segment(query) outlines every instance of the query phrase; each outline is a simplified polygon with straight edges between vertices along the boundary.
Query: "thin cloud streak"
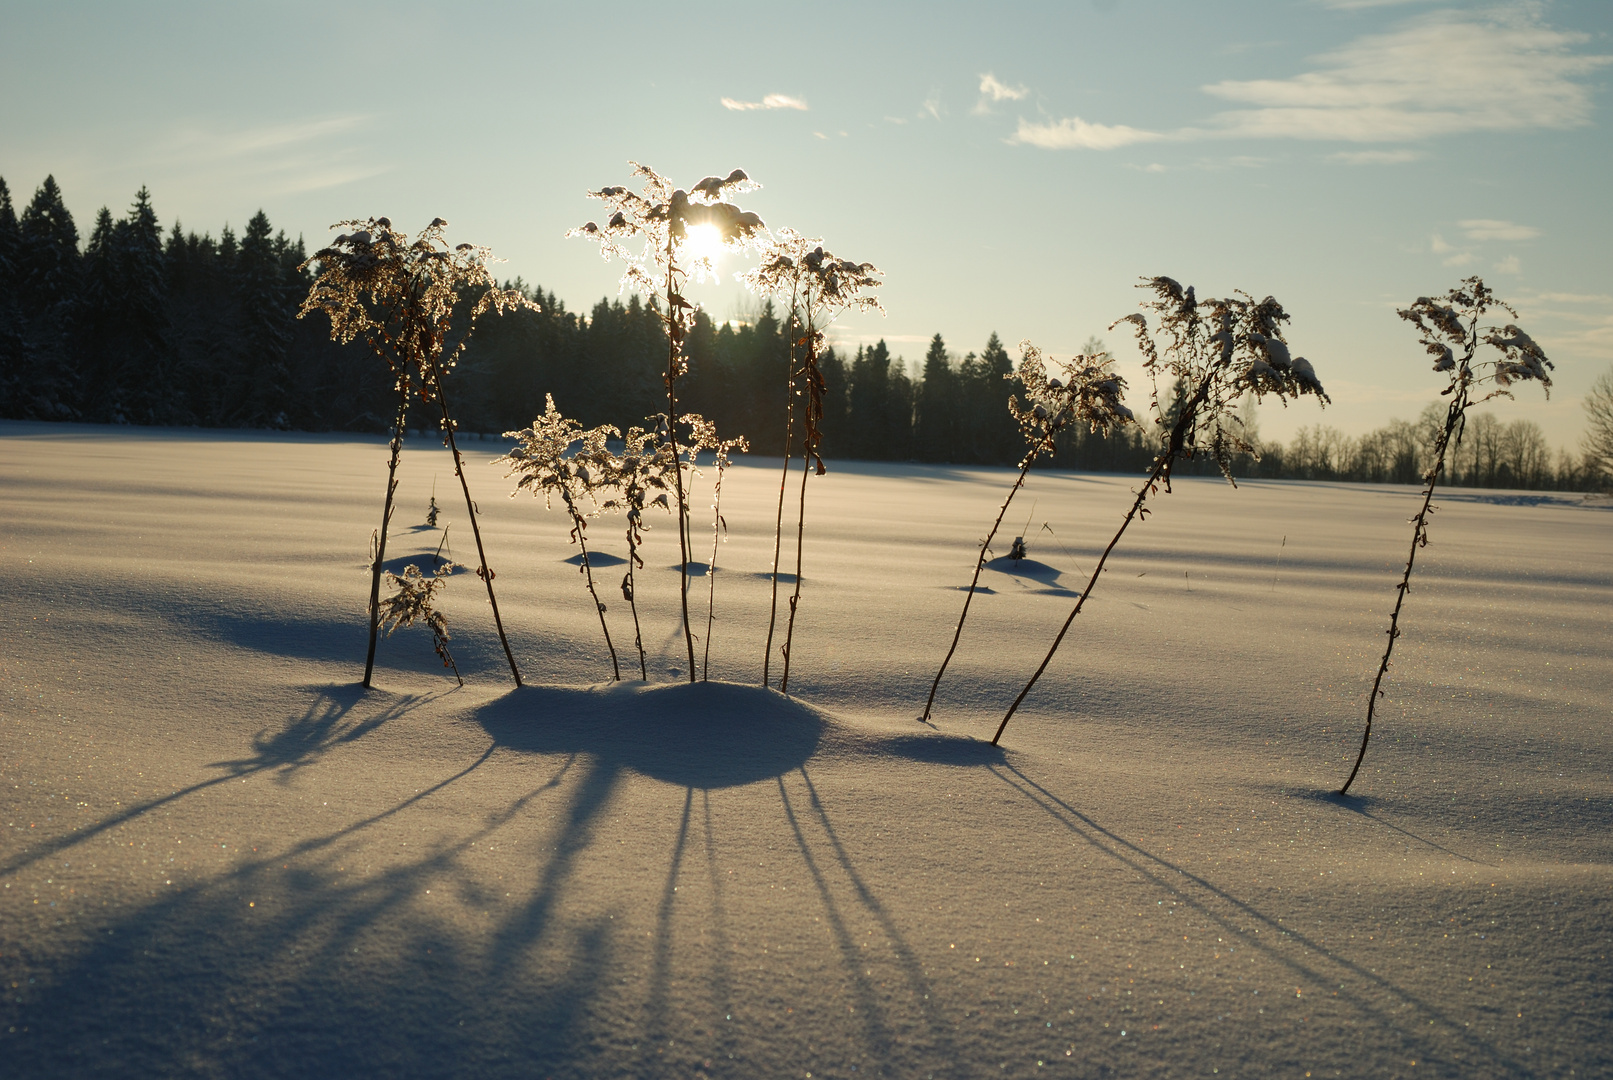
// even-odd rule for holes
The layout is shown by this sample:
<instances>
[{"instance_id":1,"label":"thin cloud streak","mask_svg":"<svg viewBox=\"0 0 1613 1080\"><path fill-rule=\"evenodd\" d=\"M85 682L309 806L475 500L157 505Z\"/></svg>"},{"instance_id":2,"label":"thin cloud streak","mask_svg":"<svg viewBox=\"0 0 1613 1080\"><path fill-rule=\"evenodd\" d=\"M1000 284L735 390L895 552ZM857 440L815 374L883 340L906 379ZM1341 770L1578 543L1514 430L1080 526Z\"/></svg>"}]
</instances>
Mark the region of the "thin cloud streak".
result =
<instances>
[{"instance_id":1,"label":"thin cloud streak","mask_svg":"<svg viewBox=\"0 0 1613 1080\"><path fill-rule=\"evenodd\" d=\"M1122 125L1107 125L1088 122L1077 116L1045 123L1032 122L1022 117L1014 134L1007 139L1009 143L1035 146L1044 149L1084 149L1107 150L1138 143L1158 141L1168 137L1163 134Z\"/></svg>"},{"instance_id":2,"label":"thin cloud streak","mask_svg":"<svg viewBox=\"0 0 1613 1080\"><path fill-rule=\"evenodd\" d=\"M1516 224L1510 221L1487 219L1465 219L1457 222L1469 239L1477 241L1499 240L1506 241L1518 241L1534 239L1541 235L1541 231L1535 227Z\"/></svg>"},{"instance_id":3,"label":"thin cloud streak","mask_svg":"<svg viewBox=\"0 0 1613 1080\"><path fill-rule=\"evenodd\" d=\"M809 107L803 99L785 94L766 94L760 102L743 101L727 97L720 98L720 103L727 109L734 111L779 110L809 111Z\"/></svg>"}]
</instances>

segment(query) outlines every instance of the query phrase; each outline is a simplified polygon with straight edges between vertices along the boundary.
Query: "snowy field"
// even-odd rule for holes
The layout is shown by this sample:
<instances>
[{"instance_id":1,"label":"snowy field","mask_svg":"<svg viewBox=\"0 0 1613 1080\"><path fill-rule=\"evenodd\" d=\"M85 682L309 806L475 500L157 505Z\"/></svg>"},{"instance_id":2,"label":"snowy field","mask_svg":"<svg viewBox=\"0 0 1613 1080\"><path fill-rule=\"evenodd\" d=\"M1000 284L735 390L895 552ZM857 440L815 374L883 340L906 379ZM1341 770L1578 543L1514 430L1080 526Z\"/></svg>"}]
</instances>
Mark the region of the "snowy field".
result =
<instances>
[{"instance_id":1,"label":"snowy field","mask_svg":"<svg viewBox=\"0 0 1613 1080\"><path fill-rule=\"evenodd\" d=\"M1036 565L988 569L930 729L914 721L954 625L977 545L1013 475L1006 470L836 463L810 487L806 562L789 699L759 688L777 462L750 461L727 474L709 685L686 686L671 521L655 518L639 589L652 684L609 685L610 664L559 513L507 493L492 441L468 443L501 610L529 687L513 690L478 579L455 574L444 599L466 685L456 689L419 628L382 641L375 690L363 693L367 542L378 520L387 456L380 440L96 428L0 423L0 980L0 1071L7 1076L921 1077L1142 1076L1607 1076L1613 1069L1613 638L1613 510L1565 495L1447 492L1414 582L1374 744L1349 800L1328 795L1349 772L1415 505L1412 488L1184 479L1126 538L1069 640L995 750L984 741L1050 641L1130 497L1130 477L1038 474L1016 502L996 551L1024 528ZM405 454L390 556L432 552L441 532L419 528L434 481L454 557L475 555L446 453L417 438ZM629 668L633 634L610 567L603 572L615 640ZM592 527L591 546L620 558L620 518ZM696 491L695 537L709 546L709 475ZM690 591L703 630L707 578Z\"/></svg>"}]
</instances>

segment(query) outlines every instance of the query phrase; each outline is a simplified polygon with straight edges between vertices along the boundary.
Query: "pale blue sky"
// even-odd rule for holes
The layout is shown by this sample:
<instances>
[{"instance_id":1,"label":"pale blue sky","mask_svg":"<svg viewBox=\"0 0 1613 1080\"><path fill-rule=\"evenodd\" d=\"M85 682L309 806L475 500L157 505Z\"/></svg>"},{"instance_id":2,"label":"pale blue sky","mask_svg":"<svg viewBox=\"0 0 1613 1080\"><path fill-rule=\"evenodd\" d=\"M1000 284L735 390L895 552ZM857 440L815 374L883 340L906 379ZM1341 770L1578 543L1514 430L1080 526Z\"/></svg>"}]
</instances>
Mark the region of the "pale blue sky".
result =
<instances>
[{"instance_id":1,"label":"pale blue sky","mask_svg":"<svg viewBox=\"0 0 1613 1080\"><path fill-rule=\"evenodd\" d=\"M1438 384L1392 308L1479 272L1516 305L1559 367L1551 402L1528 388L1501 415L1538 419L1559 446L1578 438L1581 392L1613 362L1613 138L1613 3L1603 0L1492 4L1367 0L1261 0L1221 3L1076 0L1049 5L673 5L38 4L4 3L0 47L0 170L20 204L53 172L83 230L103 203L121 212L141 183L150 185L162 223L215 232L263 207L274 223L318 245L336 219L382 213L409 229L442 215L454 240L490 244L516 273L583 309L616 289L617 270L563 232L595 212L583 190L627 181L626 159L640 159L683 183L741 166L764 185L744 205L887 271L886 318L863 317L839 328L844 341L883 336L912 360L938 330L956 352L979 348L991 331L1065 354L1131 308L1138 275L1168 273L1210 295L1238 288L1279 297L1293 314L1290 341L1314 361L1336 404L1260 411L1263 434L1282 437L1319 419L1356 434L1435 399ZM744 299L726 284L703 293L718 320L743 310Z\"/></svg>"}]
</instances>

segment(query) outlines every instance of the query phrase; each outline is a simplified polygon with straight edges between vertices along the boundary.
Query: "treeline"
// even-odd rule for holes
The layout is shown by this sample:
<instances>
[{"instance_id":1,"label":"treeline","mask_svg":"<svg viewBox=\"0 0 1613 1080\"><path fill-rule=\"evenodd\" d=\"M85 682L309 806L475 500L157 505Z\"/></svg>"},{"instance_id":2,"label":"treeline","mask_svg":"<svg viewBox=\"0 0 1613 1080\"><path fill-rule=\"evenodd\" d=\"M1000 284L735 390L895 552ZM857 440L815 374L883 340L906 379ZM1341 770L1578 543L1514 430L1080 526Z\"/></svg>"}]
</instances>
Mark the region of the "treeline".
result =
<instances>
[{"instance_id":1,"label":"treeline","mask_svg":"<svg viewBox=\"0 0 1613 1080\"><path fill-rule=\"evenodd\" d=\"M19 418L187 426L384 432L391 413L390 375L363 349L332 344L323 317L295 318L309 285L304 241L276 230L260 210L237 236L227 225L217 234L186 232L177 220L164 232L144 187L121 218L102 208L84 243L54 179L48 176L19 214L0 179L0 416ZM448 383L458 421L467 431L498 432L525 427L543 410L546 393L581 423L627 426L663 410L666 339L659 313L639 300L600 300L587 315L570 312L556 295L514 281L540 307L485 320ZM939 334L932 339L917 378L884 341L824 357L823 453L828 458L1012 465L1025 449L1006 408L1014 360L994 333L979 352L955 357ZM682 407L709 416L723 433L746 434L756 452L779 453L789 335L781 315L766 305L750 323L717 325L700 313L685 346L690 375L680 384ZM1239 476L1416 483L1426 468L1440 409L1432 405L1416 423L1399 421L1359 438L1322 426L1302 429L1290 445L1261 444L1261 458L1240 460ZM1465 485L1575 489L1596 485L1598 473L1564 450L1553 456L1538 425L1478 414L1453 458L1448 480ZM1074 429L1063 433L1048 465L1077 470L1139 472L1148 469L1156 450L1148 422L1104 438ZM1188 471L1215 472L1208 461L1184 463ZM1162 407L1168 419L1177 404L1168 396Z\"/></svg>"}]
</instances>

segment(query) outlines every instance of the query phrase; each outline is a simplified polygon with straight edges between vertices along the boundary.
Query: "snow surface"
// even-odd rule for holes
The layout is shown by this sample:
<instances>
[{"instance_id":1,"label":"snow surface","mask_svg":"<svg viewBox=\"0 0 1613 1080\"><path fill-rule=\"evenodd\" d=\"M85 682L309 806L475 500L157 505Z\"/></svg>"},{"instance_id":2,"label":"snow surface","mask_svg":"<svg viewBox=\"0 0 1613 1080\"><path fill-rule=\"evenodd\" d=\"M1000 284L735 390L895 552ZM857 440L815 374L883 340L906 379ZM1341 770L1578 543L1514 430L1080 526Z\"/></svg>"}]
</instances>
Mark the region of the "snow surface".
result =
<instances>
[{"instance_id":1,"label":"snow surface","mask_svg":"<svg viewBox=\"0 0 1613 1080\"><path fill-rule=\"evenodd\" d=\"M478 578L457 573L443 595L466 688L456 690L422 629L382 641L375 691L362 692L367 543L379 516L387 452L377 440L0 423L0 884L0 1058L5 1076L1452 1076L1606 1075L1613 1066L1610 1016L1613 513L1568 496L1447 491L1414 580L1377 733L1351 798L1332 797L1352 759L1416 500L1411 488L1184 479L1126 538L1067 643L996 749L984 742L1062 621L1131 494L1129 477L1038 473L1010 511L996 556L1024 534L1033 561L990 565L929 728L914 721L955 624L978 544L1012 476L1005 470L838 463L809 486L808 543L790 698L758 688L778 462L750 458L727 474L710 684L685 686L671 520L655 516L638 590L654 685L607 683L610 667L561 513L505 497L493 442L467 441L501 608L529 688L513 690ZM475 564L447 453L415 440L405 452L390 558L435 552L442 533L419 528L434 480L455 561ZM637 669L617 565L598 570L624 671ZM592 525L590 549L621 557L620 517ZM700 510L693 558L709 558L709 518ZM704 629L705 576L689 599Z\"/></svg>"}]
</instances>

